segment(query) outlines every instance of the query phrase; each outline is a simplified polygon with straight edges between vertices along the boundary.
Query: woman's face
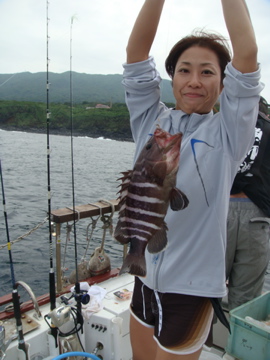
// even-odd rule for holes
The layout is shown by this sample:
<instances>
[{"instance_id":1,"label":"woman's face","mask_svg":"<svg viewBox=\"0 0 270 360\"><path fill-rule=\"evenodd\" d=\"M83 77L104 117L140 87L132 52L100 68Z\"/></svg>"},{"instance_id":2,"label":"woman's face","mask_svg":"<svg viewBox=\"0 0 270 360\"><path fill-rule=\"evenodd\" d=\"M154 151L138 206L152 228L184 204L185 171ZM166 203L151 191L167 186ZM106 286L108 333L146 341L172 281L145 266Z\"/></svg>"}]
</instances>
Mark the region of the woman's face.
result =
<instances>
[{"instance_id":1,"label":"woman's face","mask_svg":"<svg viewBox=\"0 0 270 360\"><path fill-rule=\"evenodd\" d=\"M176 110L182 110L188 114L195 113L204 114L212 110L218 98L223 86L221 82L221 70L219 64L218 58L214 51L207 48L196 46L192 46L183 52L180 56L176 64L173 80L173 91L176 101Z\"/></svg>"}]
</instances>

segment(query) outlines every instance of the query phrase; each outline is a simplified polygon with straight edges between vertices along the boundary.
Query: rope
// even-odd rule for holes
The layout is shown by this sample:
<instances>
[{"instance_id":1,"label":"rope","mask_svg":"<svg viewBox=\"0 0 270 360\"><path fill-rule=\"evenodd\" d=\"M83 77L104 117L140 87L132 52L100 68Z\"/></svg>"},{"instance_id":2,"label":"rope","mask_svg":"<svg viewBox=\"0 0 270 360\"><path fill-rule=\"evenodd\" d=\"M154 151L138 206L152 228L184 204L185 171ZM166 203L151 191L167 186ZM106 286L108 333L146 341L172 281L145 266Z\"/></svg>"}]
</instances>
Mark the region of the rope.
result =
<instances>
[{"instance_id":1,"label":"rope","mask_svg":"<svg viewBox=\"0 0 270 360\"><path fill-rule=\"evenodd\" d=\"M101 218L102 223L103 221L103 227L102 225L103 231L102 241L101 243L100 250L102 251L104 248L105 238L107 229L110 229L110 233L112 233L112 220L111 216L103 215Z\"/></svg>"},{"instance_id":2,"label":"rope","mask_svg":"<svg viewBox=\"0 0 270 360\"><path fill-rule=\"evenodd\" d=\"M109 229L112 236L113 232L113 223L112 221L115 210L115 207L110 201L102 199L100 202L106 203L110 205L112 209L111 214L109 215L103 215L101 218L102 223L103 221L103 235L101 245L100 247L101 251L103 250L105 241L106 230Z\"/></svg>"},{"instance_id":3,"label":"rope","mask_svg":"<svg viewBox=\"0 0 270 360\"><path fill-rule=\"evenodd\" d=\"M100 206L90 203L89 204L95 207L98 207L100 211L100 214L94 219L92 216L91 219L92 221L87 227L86 237L87 243L86 249L84 255L81 260L82 263L85 259L87 254L91 239L92 239L93 233L96 227L97 223L99 219L102 215L102 211ZM88 233L90 225L92 225L90 235L89 237Z\"/></svg>"},{"instance_id":4,"label":"rope","mask_svg":"<svg viewBox=\"0 0 270 360\"><path fill-rule=\"evenodd\" d=\"M26 233L22 235L16 239L12 241L10 241L11 246L12 245L20 241L26 237L30 235L35 231L37 230L47 222L48 218L47 216L43 221L30 230ZM7 245L8 244L4 244L0 246L0 250L4 249Z\"/></svg>"},{"instance_id":5,"label":"rope","mask_svg":"<svg viewBox=\"0 0 270 360\"><path fill-rule=\"evenodd\" d=\"M65 270L65 265L67 250L67 244L70 240L70 236L72 228L73 225L70 225L68 222L66 225L66 239L64 251L63 261L62 268L62 272L66 271Z\"/></svg>"},{"instance_id":6,"label":"rope","mask_svg":"<svg viewBox=\"0 0 270 360\"><path fill-rule=\"evenodd\" d=\"M77 213L78 217L78 218L76 221L74 218L75 222L78 222L80 219L80 212L74 208L66 207L68 209L74 212L75 213Z\"/></svg>"}]
</instances>

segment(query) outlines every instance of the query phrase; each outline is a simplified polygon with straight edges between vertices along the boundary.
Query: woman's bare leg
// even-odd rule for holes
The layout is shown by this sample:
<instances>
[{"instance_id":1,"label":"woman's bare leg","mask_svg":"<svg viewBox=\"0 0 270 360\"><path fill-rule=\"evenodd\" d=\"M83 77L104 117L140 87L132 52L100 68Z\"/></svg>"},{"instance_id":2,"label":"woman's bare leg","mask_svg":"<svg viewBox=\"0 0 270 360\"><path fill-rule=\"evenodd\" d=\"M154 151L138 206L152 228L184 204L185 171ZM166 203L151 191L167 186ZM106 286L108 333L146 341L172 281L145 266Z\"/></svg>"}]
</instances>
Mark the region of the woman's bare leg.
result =
<instances>
[{"instance_id":1,"label":"woman's bare leg","mask_svg":"<svg viewBox=\"0 0 270 360\"><path fill-rule=\"evenodd\" d=\"M200 356L202 349L192 354L184 355L178 355L166 352L159 347L153 337L154 329L146 327L139 322L131 314L130 319L130 336L133 354L133 360L198 360Z\"/></svg>"},{"instance_id":2,"label":"woman's bare leg","mask_svg":"<svg viewBox=\"0 0 270 360\"><path fill-rule=\"evenodd\" d=\"M202 349L201 349L194 353L185 355L178 355L166 352L160 348L158 346L156 355L155 360L198 360L200 356Z\"/></svg>"},{"instance_id":3,"label":"woman's bare leg","mask_svg":"<svg viewBox=\"0 0 270 360\"><path fill-rule=\"evenodd\" d=\"M134 316L130 315L130 337L133 354L133 360L155 360L156 358L157 344L153 338L154 330L153 328L149 328L143 325L134 318Z\"/></svg>"}]
</instances>

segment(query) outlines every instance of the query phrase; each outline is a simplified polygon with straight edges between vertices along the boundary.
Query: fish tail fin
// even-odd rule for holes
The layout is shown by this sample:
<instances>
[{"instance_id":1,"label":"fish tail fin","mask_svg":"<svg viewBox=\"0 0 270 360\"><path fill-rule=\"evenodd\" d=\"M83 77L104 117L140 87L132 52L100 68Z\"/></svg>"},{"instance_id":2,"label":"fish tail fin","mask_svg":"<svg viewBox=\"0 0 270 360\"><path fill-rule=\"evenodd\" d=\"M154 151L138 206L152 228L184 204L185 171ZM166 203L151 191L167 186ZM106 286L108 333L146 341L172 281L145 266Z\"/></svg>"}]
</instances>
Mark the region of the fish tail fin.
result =
<instances>
[{"instance_id":1,"label":"fish tail fin","mask_svg":"<svg viewBox=\"0 0 270 360\"><path fill-rule=\"evenodd\" d=\"M131 274L136 276L145 277L146 275L146 263L144 255L139 255L127 254L127 255L124 260L123 264L120 270L119 275L120 275L127 272Z\"/></svg>"}]
</instances>

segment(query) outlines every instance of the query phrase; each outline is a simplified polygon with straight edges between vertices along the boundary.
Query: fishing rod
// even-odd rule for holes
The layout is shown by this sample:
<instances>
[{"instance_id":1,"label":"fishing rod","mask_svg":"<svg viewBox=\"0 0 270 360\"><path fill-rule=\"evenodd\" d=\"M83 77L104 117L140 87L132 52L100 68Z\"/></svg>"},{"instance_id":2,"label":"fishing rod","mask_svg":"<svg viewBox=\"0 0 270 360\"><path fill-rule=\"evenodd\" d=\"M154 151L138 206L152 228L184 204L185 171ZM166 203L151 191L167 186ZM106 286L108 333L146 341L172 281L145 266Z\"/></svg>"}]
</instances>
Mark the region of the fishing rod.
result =
<instances>
[{"instance_id":1,"label":"fishing rod","mask_svg":"<svg viewBox=\"0 0 270 360\"><path fill-rule=\"evenodd\" d=\"M20 308L19 297L16 285L14 268L12 256L10 239L9 234L8 221L7 216L5 196L4 189L3 175L2 173L1 158L0 160L0 170L1 184L2 194L4 213L6 231L7 241L7 245L9 256L10 269L13 288L12 295L14 310L14 315L16 320L16 324L18 335L18 343L19 341L18 348L21 350L25 353L25 359L28 360L28 353L26 345L24 340L23 331Z\"/></svg>"},{"instance_id":2,"label":"fishing rod","mask_svg":"<svg viewBox=\"0 0 270 360\"><path fill-rule=\"evenodd\" d=\"M50 169L50 115L51 115L49 107L50 102L49 101L49 84L50 86L49 79L49 1L47 0L46 13L46 28L47 32L46 51L46 64L47 68L46 75L47 75L46 80L46 105L47 139L47 181L48 203L48 213L49 235L49 260L50 264L49 281L50 306L50 310L53 311L56 307L56 300L55 277L53 259L52 233L51 214L51 192ZM51 328L51 333L55 340L55 346L58 346L57 340L57 336L58 330L52 323Z\"/></svg>"},{"instance_id":3,"label":"fishing rod","mask_svg":"<svg viewBox=\"0 0 270 360\"><path fill-rule=\"evenodd\" d=\"M81 328L81 332L83 332L83 318L81 314L82 302L85 303L89 302L90 296L89 298L82 293L80 289L80 285L78 275L78 259L77 248L76 225L76 221L75 198L75 188L74 165L74 157L73 134L73 92L72 69L72 34L73 22L76 16L72 16L70 26L70 109L71 143L71 162L72 184L72 193L73 215L74 239L75 263L75 274L76 278L75 287L75 292L74 296L76 301L77 307L77 321L80 325ZM79 213L78 216L79 219Z\"/></svg>"}]
</instances>

